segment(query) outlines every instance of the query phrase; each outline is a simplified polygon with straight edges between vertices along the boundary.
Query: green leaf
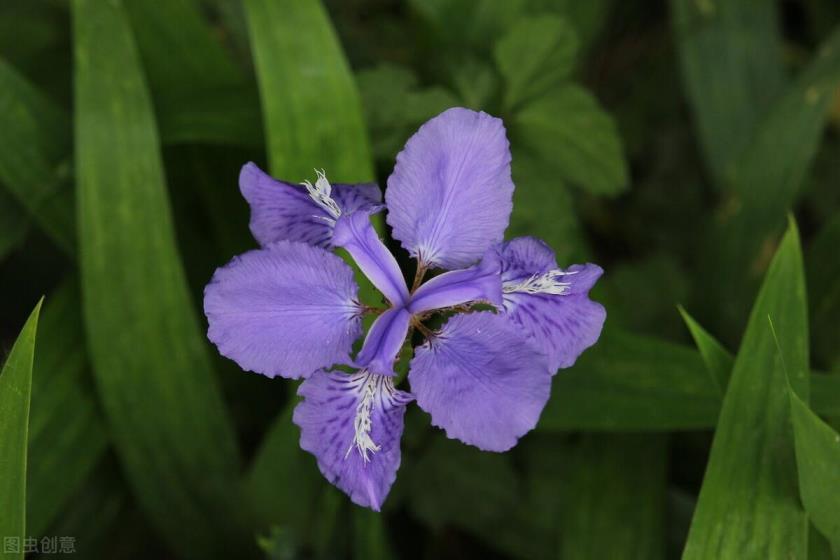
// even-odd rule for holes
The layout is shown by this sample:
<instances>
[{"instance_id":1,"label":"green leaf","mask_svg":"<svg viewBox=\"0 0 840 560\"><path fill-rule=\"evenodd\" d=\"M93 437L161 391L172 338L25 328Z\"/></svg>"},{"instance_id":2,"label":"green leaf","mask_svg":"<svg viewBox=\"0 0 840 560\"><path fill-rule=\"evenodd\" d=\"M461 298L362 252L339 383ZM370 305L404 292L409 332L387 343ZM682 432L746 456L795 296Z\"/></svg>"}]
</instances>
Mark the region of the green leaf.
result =
<instances>
[{"instance_id":1,"label":"green leaf","mask_svg":"<svg viewBox=\"0 0 840 560\"><path fill-rule=\"evenodd\" d=\"M504 36L495 47L495 59L502 76L506 79L505 105L509 110L529 100L545 94L568 77L574 65L578 44L575 32L565 20L557 16L543 15L520 19Z\"/></svg>"},{"instance_id":2,"label":"green leaf","mask_svg":"<svg viewBox=\"0 0 840 560\"><path fill-rule=\"evenodd\" d=\"M734 361L732 355L680 306L679 310L699 350L714 385L721 397L725 395Z\"/></svg>"},{"instance_id":3,"label":"green leaf","mask_svg":"<svg viewBox=\"0 0 840 560\"><path fill-rule=\"evenodd\" d=\"M599 105L590 93L576 85L566 85L524 106L515 116L512 123L512 137L521 145L551 164L560 177L594 194L614 195L624 190L628 181L626 164L619 135L613 120Z\"/></svg>"},{"instance_id":4,"label":"green leaf","mask_svg":"<svg viewBox=\"0 0 840 560\"><path fill-rule=\"evenodd\" d=\"M0 59L0 181L58 246L70 254L75 248L75 228L72 203L68 203L73 193L66 188L65 179L69 175L70 125L68 117L58 106L44 96L31 84L4 60Z\"/></svg>"},{"instance_id":5,"label":"green leaf","mask_svg":"<svg viewBox=\"0 0 840 560\"><path fill-rule=\"evenodd\" d=\"M411 7L429 24L433 33L433 38L439 49L447 54L465 49L488 50L494 43L517 19L523 11L528 0L510 0L501 2L497 0L410 0Z\"/></svg>"},{"instance_id":6,"label":"green leaf","mask_svg":"<svg viewBox=\"0 0 840 560\"><path fill-rule=\"evenodd\" d=\"M840 349L836 343L840 336L840 329L836 319L840 313L840 261L837 257L837 252L840 245L840 212L822 228L813 241L806 254L806 263L813 343L815 357L821 360L833 370L840 370Z\"/></svg>"},{"instance_id":7,"label":"green leaf","mask_svg":"<svg viewBox=\"0 0 840 560\"><path fill-rule=\"evenodd\" d=\"M808 394L808 355L807 308L802 257L796 227L792 222L769 269L751 314L723 403L707 468L683 557L687 560L695 558L805 558L807 551L807 517L800 507L796 490L796 470L793 458L793 434L790 426L788 399L785 392L785 373L783 365L777 358L775 342L767 323L768 315L786 337L781 341L792 386L805 399Z\"/></svg>"},{"instance_id":8,"label":"green leaf","mask_svg":"<svg viewBox=\"0 0 840 560\"><path fill-rule=\"evenodd\" d=\"M0 190L0 260L2 260L22 242L26 235L29 227L29 221L24 210L17 201L4 191Z\"/></svg>"},{"instance_id":9,"label":"green leaf","mask_svg":"<svg viewBox=\"0 0 840 560\"><path fill-rule=\"evenodd\" d=\"M353 508L352 513L354 558L363 558L373 560L387 560L395 557L389 542L385 526L385 518L380 513L361 508Z\"/></svg>"},{"instance_id":10,"label":"green leaf","mask_svg":"<svg viewBox=\"0 0 840 560\"><path fill-rule=\"evenodd\" d=\"M238 475L240 464L232 427L210 363L207 346L189 296L176 245L160 159L157 133L133 38L120 2L73 1L75 52L76 152L82 291L87 338L98 389L117 452L138 502L173 549L185 557L218 557L233 549L247 555L255 546L243 526L242 516L248 513L239 501Z\"/></svg>"},{"instance_id":11,"label":"green leaf","mask_svg":"<svg viewBox=\"0 0 840 560\"><path fill-rule=\"evenodd\" d=\"M572 466L564 476L567 480L568 494L565 498L560 532L561 538L561 558L598 560L608 558L653 560L665 558L665 524L667 440L665 435L597 434L585 434L566 458Z\"/></svg>"},{"instance_id":12,"label":"green leaf","mask_svg":"<svg viewBox=\"0 0 840 560\"><path fill-rule=\"evenodd\" d=\"M840 434L823 421L798 397L794 391L790 389L789 394L793 426L800 495L806 510L817 529L830 541L835 558L840 558Z\"/></svg>"},{"instance_id":13,"label":"green leaf","mask_svg":"<svg viewBox=\"0 0 840 560\"><path fill-rule=\"evenodd\" d=\"M749 144L754 131L785 82L782 60L782 43L777 14L777 3L772 0L670 0L672 21L677 43L684 86L694 114L695 123L707 165L720 188L724 188L726 171Z\"/></svg>"},{"instance_id":14,"label":"green leaf","mask_svg":"<svg viewBox=\"0 0 840 560\"><path fill-rule=\"evenodd\" d=\"M326 12L318 0L304 0L282 3L269 0L246 0L245 4L263 109L270 167L274 175L294 182L313 177L315 169L325 169L329 178L335 182L350 183L369 181L374 177L371 154L366 135L360 100L349 68Z\"/></svg>"},{"instance_id":15,"label":"green leaf","mask_svg":"<svg viewBox=\"0 0 840 560\"><path fill-rule=\"evenodd\" d=\"M765 268L779 231L816 154L835 91L840 84L840 27L838 27L797 79L772 106L766 116L757 127L747 149L733 162L728 178L731 196L719 213L716 225L708 239L706 270L720 271L720 280L708 290L703 286L704 293L722 314L723 326L740 325L760 274Z\"/></svg>"},{"instance_id":16,"label":"green leaf","mask_svg":"<svg viewBox=\"0 0 840 560\"><path fill-rule=\"evenodd\" d=\"M27 448L32 370L36 333L41 303L39 301L20 333L0 373L0 503L4 505L0 509L0 536L18 538L20 543L25 536ZM16 556L23 560L22 553Z\"/></svg>"},{"instance_id":17,"label":"green leaf","mask_svg":"<svg viewBox=\"0 0 840 560\"><path fill-rule=\"evenodd\" d=\"M97 407L87 374L89 367L85 349L78 288L74 282L68 281L51 294L42 312L39 327L39 350L34 362L28 450L30 462L27 478L27 526L29 535L45 535L52 521L75 493L104 454L107 444L106 429Z\"/></svg>"},{"instance_id":18,"label":"green leaf","mask_svg":"<svg viewBox=\"0 0 840 560\"><path fill-rule=\"evenodd\" d=\"M420 88L417 78L409 68L392 64L381 64L376 67L359 72L357 78L368 125L371 131L374 154L379 159L391 162L411 134L424 122L430 118L457 104L453 95L441 87Z\"/></svg>"},{"instance_id":19,"label":"green leaf","mask_svg":"<svg viewBox=\"0 0 840 560\"><path fill-rule=\"evenodd\" d=\"M261 147L263 141L257 93L251 81L247 81L218 40L208 22L204 20L196 0L176 0L158 3L141 0L128 0L126 5L146 72L160 126L162 142L167 143L213 142Z\"/></svg>"}]
</instances>

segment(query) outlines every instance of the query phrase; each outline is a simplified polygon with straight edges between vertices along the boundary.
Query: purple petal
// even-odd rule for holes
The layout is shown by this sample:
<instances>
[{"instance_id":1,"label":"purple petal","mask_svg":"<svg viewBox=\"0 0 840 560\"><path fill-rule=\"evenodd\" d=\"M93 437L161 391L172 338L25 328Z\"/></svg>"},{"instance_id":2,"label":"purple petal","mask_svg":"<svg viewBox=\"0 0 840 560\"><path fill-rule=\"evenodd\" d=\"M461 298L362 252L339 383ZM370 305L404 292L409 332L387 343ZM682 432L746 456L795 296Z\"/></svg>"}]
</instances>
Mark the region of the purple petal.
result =
<instances>
[{"instance_id":1,"label":"purple petal","mask_svg":"<svg viewBox=\"0 0 840 560\"><path fill-rule=\"evenodd\" d=\"M278 375L290 378L306 377L316 370L338 363L349 363L352 344L361 334L360 308L356 300L358 288L355 283L352 269L337 256L325 250L302 243L283 241L264 249L251 251L235 258L225 266L218 269L205 289L204 308L209 324L208 336L223 355L235 361L244 369L273 377Z\"/></svg>"},{"instance_id":2,"label":"purple petal","mask_svg":"<svg viewBox=\"0 0 840 560\"><path fill-rule=\"evenodd\" d=\"M547 355L551 371L571 366L582 352L596 342L599 337L607 313L600 304L589 299L588 292L604 271L595 264L575 265L561 271L557 265L553 251L542 241L528 237L521 237L502 244L497 250L502 262L502 279L504 287L504 307L506 316L526 333L529 338ZM552 271L563 272L556 280L563 284L561 294L551 293L531 293L526 289L519 288L536 276L543 275Z\"/></svg>"},{"instance_id":3,"label":"purple petal","mask_svg":"<svg viewBox=\"0 0 840 560\"><path fill-rule=\"evenodd\" d=\"M356 359L356 365L379 375L394 376L394 363L406 338L411 317L411 313L404 308L393 308L386 311L376 319L368 333L363 346Z\"/></svg>"},{"instance_id":4,"label":"purple petal","mask_svg":"<svg viewBox=\"0 0 840 560\"><path fill-rule=\"evenodd\" d=\"M330 247L332 235L332 219L328 212L314 201L303 186L277 180L264 173L255 163L248 163L242 167L239 179L240 189L251 208L250 228L255 238L263 247L282 240L298 241L322 247ZM364 184L352 185L334 184L332 188L332 197L344 213L350 214L358 210L370 211L381 204L381 192L377 184Z\"/></svg>"},{"instance_id":5,"label":"purple petal","mask_svg":"<svg viewBox=\"0 0 840 560\"><path fill-rule=\"evenodd\" d=\"M470 302L487 302L500 306L502 302L502 284L500 274L500 263L494 252L477 265L466 269L447 272L432 279L421 286L412 296L408 309L413 313L420 313L431 310L440 309Z\"/></svg>"},{"instance_id":6,"label":"purple petal","mask_svg":"<svg viewBox=\"0 0 840 560\"><path fill-rule=\"evenodd\" d=\"M372 374L364 370L352 375L343 373L318 371L301 385L297 393L305 399L295 408L293 420L301 429L300 447L316 456L320 471L329 481L347 494L355 504L379 511L395 479L401 460L400 445L405 407L413 398L410 394L394 389L392 378Z\"/></svg>"},{"instance_id":7,"label":"purple petal","mask_svg":"<svg viewBox=\"0 0 840 560\"><path fill-rule=\"evenodd\" d=\"M509 143L501 120L484 113L454 107L426 122L409 140L397 159L394 171L388 180L386 199L389 213L387 219L393 230L393 235L411 255L428 265L450 269L464 268L478 261L488 248L501 241L511 213L513 186L511 178Z\"/></svg>"},{"instance_id":8,"label":"purple petal","mask_svg":"<svg viewBox=\"0 0 840 560\"><path fill-rule=\"evenodd\" d=\"M346 249L351 255L359 267L371 282L393 305L398 306L404 305L408 299L409 293L399 266L394 257L380 239L370 222L369 215L362 211L351 214L344 214L336 221L333 238L333 245Z\"/></svg>"},{"instance_id":9,"label":"purple petal","mask_svg":"<svg viewBox=\"0 0 840 560\"><path fill-rule=\"evenodd\" d=\"M550 394L551 376L543 356L514 331L504 317L488 312L458 315L450 319L439 335L418 348L412 361L408 380L420 407L431 415L433 424L443 428L449 436L488 451L504 451L513 447L521 436L534 428Z\"/></svg>"}]
</instances>

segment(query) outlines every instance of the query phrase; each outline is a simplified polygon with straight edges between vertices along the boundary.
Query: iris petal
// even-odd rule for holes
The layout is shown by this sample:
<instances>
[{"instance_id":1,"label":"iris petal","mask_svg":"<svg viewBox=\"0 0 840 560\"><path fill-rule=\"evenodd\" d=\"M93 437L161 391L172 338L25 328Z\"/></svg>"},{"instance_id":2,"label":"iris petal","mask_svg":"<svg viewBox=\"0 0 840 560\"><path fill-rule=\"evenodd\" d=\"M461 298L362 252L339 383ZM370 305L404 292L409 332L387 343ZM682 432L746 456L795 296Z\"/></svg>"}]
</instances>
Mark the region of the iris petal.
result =
<instances>
[{"instance_id":1,"label":"iris petal","mask_svg":"<svg viewBox=\"0 0 840 560\"><path fill-rule=\"evenodd\" d=\"M514 331L504 317L489 312L455 315L446 324L438 336L418 348L412 361L409 380L419 406L431 415L433 424L444 429L448 436L488 451L506 451L515 445L519 437L534 428L550 394L551 377L544 357Z\"/></svg>"},{"instance_id":2,"label":"iris petal","mask_svg":"<svg viewBox=\"0 0 840 560\"><path fill-rule=\"evenodd\" d=\"M353 342L361 335L360 307L356 301L358 288L355 282L352 269L338 257L323 249L298 242L283 241L264 249L251 251L233 259L229 264L217 270L205 289L204 308L209 324L208 336L223 355L237 362L242 368L272 377L277 376L292 378L306 377L316 370L338 363L348 363Z\"/></svg>"},{"instance_id":3,"label":"iris petal","mask_svg":"<svg viewBox=\"0 0 840 560\"><path fill-rule=\"evenodd\" d=\"M239 179L240 189L251 208L250 230L262 247L283 240L303 242L320 247L330 247L333 227L331 215L310 197L305 187L272 178L253 163L247 163L241 170ZM344 213L350 214L358 210L370 211L381 204L381 191L375 183L353 185L341 184L332 184L332 197Z\"/></svg>"},{"instance_id":4,"label":"iris petal","mask_svg":"<svg viewBox=\"0 0 840 560\"><path fill-rule=\"evenodd\" d=\"M486 250L502 240L512 209L513 184L511 178L509 143L501 120L484 113L453 107L425 123L408 141L398 157L394 172L389 178L385 197L388 209L387 221L393 227L393 235L409 253L427 265L447 269L464 268L478 261Z\"/></svg>"},{"instance_id":5,"label":"iris petal","mask_svg":"<svg viewBox=\"0 0 840 560\"><path fill-rule=\"evenodd\" d=\"M363 346L356 359L356 365L369 370L377 374L391 376L395 374L393 366L407 335L411 313L404 308L393 308L386 311L376 319L367 335Z\"/></svg>"},{"instance_id":6,"label":"iris petal","mask_svg":"<svg viewBox=\"0 0 840 560\"><path fill-rule=\"evenodd\" d=\"M497 305L502 305L502 284L500 276L500 264L495 254L491 254L479 264L469 268L447 272L436 277L423 284L413 295L407 308L413 313L417 313L449 307L470 302L487 302Z\"/></svg>"},{"instance_id":7,"label":"iris petal","mask_svg":"<svg viewBox=\"0 0 840 560\"><path fill-rule=\"evenodd\" d=\"M573 365L579 355L598 340L607 313L602 305L589 299L588 293L603 271L595 264L575 265L559 271L553 251L542 241L528 237L520 237L500 245L496 251L502 263L502 282L505 287L504 300L505 315L528 335L535 345L548 356L549 366L552 371ZM545 293L530 293L526 290L513 288L521 286L536 275L544 274L552 270L562 272L558 281L564 284L561 294Z\"/></svg>"},{"instance_id":8,"label":"iris petal","mask_svg":"<svg viewBox=\"0 0 840 560\"><path fill-rule=\"evenodd\" d=\"M304 398L294 411L293 420L301 429L300 446L315 456L322 474L333 484L346 493L354 503L379 511L395 479L401 460L400 444L405 407L413 398L410 394L394 389L392 378L373 374L363 370L353 375L337 372L316 372L300 386L298 394Z\"/></svg>"}]
</instances>

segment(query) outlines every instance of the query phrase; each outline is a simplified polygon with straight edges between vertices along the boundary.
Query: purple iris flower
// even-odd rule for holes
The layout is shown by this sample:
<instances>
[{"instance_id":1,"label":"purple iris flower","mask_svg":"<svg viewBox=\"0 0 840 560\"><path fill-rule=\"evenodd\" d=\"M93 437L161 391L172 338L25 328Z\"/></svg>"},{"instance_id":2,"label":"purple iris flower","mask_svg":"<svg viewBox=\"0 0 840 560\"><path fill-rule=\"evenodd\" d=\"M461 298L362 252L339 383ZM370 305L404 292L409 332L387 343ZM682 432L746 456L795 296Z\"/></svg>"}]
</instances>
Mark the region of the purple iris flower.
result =
<instances>
[{"instance_id":1,"label":"purple iris flower","mask_svg":"<svg viewBox=\"0 0 840 560\"><path fill-rule=\"evenodd\" d=\"M454 107L427 122L408 140L388 181L384 206L376 184L331 185L322 171L314 184L295 185L273 179L249 162L240 174L240 188L251 207L251 230L262 248L245 253L217 271L205 290L204 308L209 322L208 336L221 352L245 369L272 377L303 378L293 419L301 430L300 446L315 456L322 474L359 505L379 510L397 474L405 408L413 399L448 436L488 451L507 451L536 424L550 394L551 379L556 369L570 366L599 337L606 310L587 295L603 270L592 263L560 269L551 248L530 236L502 242L512 208L511 156L503 122L484 113ZM396 261L371 226L370 216L386 208L393 235L417 262L417 275L410 289ZM353 270L330 250L343 247L388 302L388 309L372 310L359 302ZM414 351L408 375L411 392L396 388L394 366L404 342L414 329L426 338ZM362 315L379 313L356 356L351 355L353 344L362 334ZM425 322L436 313L449 319L435 332ZM336 365L349 365L355 374L337 370ZM424 283L426 273L444 270Z\"/></svg>"}]
</instances>

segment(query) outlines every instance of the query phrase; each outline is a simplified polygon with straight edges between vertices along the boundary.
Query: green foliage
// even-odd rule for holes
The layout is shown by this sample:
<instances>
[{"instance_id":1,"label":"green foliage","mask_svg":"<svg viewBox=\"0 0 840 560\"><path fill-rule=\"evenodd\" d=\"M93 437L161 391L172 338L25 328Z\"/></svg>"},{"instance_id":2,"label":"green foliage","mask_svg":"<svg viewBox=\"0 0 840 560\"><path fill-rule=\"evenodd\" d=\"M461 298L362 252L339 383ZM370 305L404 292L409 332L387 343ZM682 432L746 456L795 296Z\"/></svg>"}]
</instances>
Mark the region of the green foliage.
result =
<instances>
[{"instance_id":1,"label":"green foliage","mask_svg":"<svg viewBox=\"0 0 840 560\"><path fill-rule=\"evenodd\" d=\"M32 369L38 320L41 306L39 301L20 333L0 373L0 501L3 505L0 515L0 535L20 540L25 536L26 500L27 444L28 439ZM23 559L22 550L18 549L17 557Z\"/></svg>"}]
</instances>

